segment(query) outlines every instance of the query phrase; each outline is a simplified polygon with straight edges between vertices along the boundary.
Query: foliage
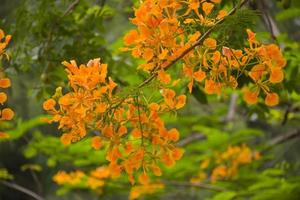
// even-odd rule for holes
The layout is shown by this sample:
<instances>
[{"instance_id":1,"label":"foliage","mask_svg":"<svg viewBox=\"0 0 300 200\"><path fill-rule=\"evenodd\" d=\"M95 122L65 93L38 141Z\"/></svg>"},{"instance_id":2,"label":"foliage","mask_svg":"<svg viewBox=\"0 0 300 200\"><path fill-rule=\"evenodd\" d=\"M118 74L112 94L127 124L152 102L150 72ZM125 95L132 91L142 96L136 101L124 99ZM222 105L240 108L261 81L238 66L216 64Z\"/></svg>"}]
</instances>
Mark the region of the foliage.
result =
<instances>
[{"instance_id":1,"label":"foliage","mask_svg":"<svg viewBox=\"0 0 300 200\"><path fill-rule=\"evenodd\" d=\"M0 151L0 178L0 199L134 199L255 199L259 200L276 199L299 199L299 179L299 112L300 86L298 82L300 58L296 27L299 7L297 2L284 0L279 3L259 1L184 0L102 1L85 0L79 1L37 1L25 0L13 6L3 6L4 11L12 14L4 18L0 24L12 37L0 31L1 75L0 85L4 90L12 84L12 88L0 93L1 120ZM19 190L12 194L9 189ZM44 115L43 108L50 116ZM277 30L285 30L280 35ZM8 109L6 103L15 110Z\"/></svg>"}]
</instances>

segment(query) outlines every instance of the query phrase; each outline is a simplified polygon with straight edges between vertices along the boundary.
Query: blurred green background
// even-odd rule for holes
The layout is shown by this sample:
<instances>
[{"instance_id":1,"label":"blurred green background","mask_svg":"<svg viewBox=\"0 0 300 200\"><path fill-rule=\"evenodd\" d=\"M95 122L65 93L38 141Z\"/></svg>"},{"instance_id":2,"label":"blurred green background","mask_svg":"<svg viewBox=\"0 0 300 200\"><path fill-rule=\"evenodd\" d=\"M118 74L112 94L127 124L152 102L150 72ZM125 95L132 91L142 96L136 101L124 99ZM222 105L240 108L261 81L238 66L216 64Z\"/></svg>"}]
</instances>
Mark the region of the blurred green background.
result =
<instances>
[{"instance_id":1,"label":"blurred green background","mask_svg":"<svg viewBox=\"0 0 300 200\"><path fill-rule=\"evenodd\" d=\"M38 119L46 113L42 109L42 102L53 94L57 86L67 87L67 83L62 61L74 59L79 63L85 63L90 59L100 57L103 63L108 63L109 73L120 86L136 85L147 76L135 69L139 62L129 55L118 50L123 44L122 36L133 27L128 19L133 16L132 7L139 1L119 0L82 0L78 1L64 0L0 0L0 28L14 37L8 49L11 60L2 63L6 73L12 80L12 86L8 91L9 96L8 105L15 111L16 115L13 121L0 124L12 137L8 140L0 140L0 168L5 169L13 176L12 180L0 176L3 180L18 184L49 200L78 199L127 199L131 187L125 178L107 183L100 194L83 188L59 187L52 181L52 177L57 171L79 169L87 171L105 163L104 152L95 152L89 146L90 141L87 139L67 147L62 146L59 139L60 134L55 125L44 124ZM277 43L282 48L287 61L285 81L279 89L282 100L278 107L270 109L261 104L249 107L243 102L239 91L234 92L230 91L226 97L206 96L201 88L195 88L193 93L189 96L187 106L175 116L169 116L165 118L168 127L177 127L181 134L179 145L185 148L185 155L172 169L164 169L162 180L166 180L165 190L140 198L144 199L263 199L276 199L281 200L300 199L300 112L300 75L299 71L300 55L299 47L300 35L300 0L255 0L246 5L248 9L257 11L257 16L253 21L252 27L257 33L258 38L266 43L271 42ZM216 151L224 151L230 145L238 145L244 143L262 153L262 159L241 169L235 179L217 182L216 185L226 189L221 192L190 185L190 179L198 174L201 161L209 157ZM0 183L0 200L28 200L33 198ZM232 34L244 34L238 25ZM233 1L223 1L222 6L230 6ZM32 167L24 170L24 165ZM238 41L226 41L234 43Z\"/></svg>"}]
</instances>

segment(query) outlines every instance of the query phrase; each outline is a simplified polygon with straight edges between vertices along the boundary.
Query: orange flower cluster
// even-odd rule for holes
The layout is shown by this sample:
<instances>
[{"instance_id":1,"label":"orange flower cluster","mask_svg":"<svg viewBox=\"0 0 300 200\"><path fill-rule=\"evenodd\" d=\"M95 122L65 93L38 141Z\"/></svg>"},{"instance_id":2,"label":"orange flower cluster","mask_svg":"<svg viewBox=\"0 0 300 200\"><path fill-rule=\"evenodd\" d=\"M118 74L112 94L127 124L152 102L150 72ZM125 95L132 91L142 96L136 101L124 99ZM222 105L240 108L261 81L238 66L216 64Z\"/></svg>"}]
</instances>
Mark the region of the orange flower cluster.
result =
<instances>
[{"instance_id":1,"label":"orange flower cluster","mask_svg":"<svg viewBox=\"0 0 300 200\"><path fill-rule=\"evenodd\" d=\"M207 31L202 38L199 29L193 31L192 23L199 23L204 30L218 22L228 14L222 9L219 13L216 9L221 1L217 0L144 0L136 10L132 22L137 28L131 31L123 38L126 46L123 50L130 51L134 57L141 58L147 61L140 68L158 78L160 85L161 98L154 103L141 92L141 87L125 92L120 92L115 89L117 85L111 78L107 78L107 65L100 63L100 58L89 61L87 65L77 66L76 61L62 62L66 67L71 91L63 95L60 87L53 97L44 102L43 106L53 117L52 122L59 122L59 127L64 133L61 138L62 142L66 145L81 140L89 131L96 135L92 138L91 146L96 150L104 149L107 151L106 158L109 162L108 167L112 177L118 177L123 171L127 173L129 181L133 184L137 181L142 185L147 185L151 183L149 172L157 176L161 176L160 162L171 167L183 154L183 150L176 147L174 143L179 140L179 133L175 128L167 129L161 117L163 114L178 110L186 104L186 95L176 95L175 91L165 86L171 83L172 78L166 71L169 66L181 58L183 65L182 74L189 80L188 87L191 93L195 82L204 83L204 89L207 94L222 94L222 89L230 87L234 89L238 87L238 78L242 75L250 77L254 84L254 94L252 88L245 89L244 99L250 104L256 103L259 92L262 91L266 94L265 103L270 106L278 104L278 95L270 90L270 86L283 80L283 69L285 61L277 45L262 45L255 38L255 34L247 29L249 47L242 50L220 46L215 38L209 37ZM172 86L175 86L178 81L173 81Z\"/></svg>"},{"instance_id":2,"label":"orange flower cluster","mask_svg":"<svg viewBox=\"0 0 300 200\"><path fill-rule=\"evenodd\" d=\"M64 171L60 171L56 174L53 177L53 181L57 183L59 185L68 185L73 187L76 188L76 186L87 188L94 190L98 190L102 188L104 185L106 180L110 178L111 174L108 168L103 166L101 167L96 168L98 169L93 170L87 174L83 172L78 170L73 172L68 173Z\"/></svg>"},{"instance_id":3,"label":"orange flower cluster","mask_svg":"<svg viewBox=\"0 0 300 200\"><path fill-rule=\"evenodd\" d=\"M255 83L249 88L244 89L244 100L249 104L257 103L259 94L262 93L265 97L265 104L269 106L276 106L279 102L279 98L277 94L271 90L272 86L283 81L284 75L283 68L286 62L281 53L279 47L274 44L266 45L261 44L255 39L255 35L251 30L247 30L248 36L249 47L242 50L218 45L217 40L213 38L206 38L201 45L196 46L193 50L185 51L198 41L201 35L199 31L192 31L194 23L203 27L212 26L227 15L227 12L223 10L217 10L218 5L222 0L214 0L210 1L202 0L190 0L180 1L172 0L168 1L148 0L144 0L135 11L135 16L131 21L137 28L127 33L124 38L124 42L127 47L122 50L131 51L133 56L144 59L147 63L140 65L140 68L148 72L157 73L158 80L164 85L171 83L172 79L170 75L166 72L166 68L172 63L177 60L182 53L187 53L182 57L183 65L183 75L189 79L188 88L191 93L195 82L204 83L204 89L207 94L216 94L221 95L224 88L229 88L236 89L238 86L238 78L243 75L248 76ZM181 16L177 13L182 13L182 9L187 11Z\"/></svg>"},{"instance_id":4,"label":"orange flower cluster","mask_svg":"<svg viewBox=\"0 0 300 200\"><path fill-rule=\"evenodd\" d=\"M284 77L284 74L282 69L286 63L278 46L274 44L266 45L262 45L255 40L255 35L252 31L247 30L248 34L249 48L245 48L244 51L240 50L232 49L223 46L221 51L217 49L217 41L212 38L204 39L203 46L196 49L194 55L189 59L186 57L183 69L184 75L190 79L189 85L188 86L191 93L194 81L200 83L204 82L204 91L208 94L221 94L223 88L229 88L236 89L238 86L238 78L243 75L245 76L249 76L254 83L254 87L244 89L244 100L249 104L255 104L258 100L258 96L261 90L265 95L265 104L269 106L274 106L278 104L279 98L277 94L271 91L270 87L275 84L282 82ZM201 54L203 51L201 63L194 61L197 54ZM200 67L195 70L196 66Z\"/></svg>"},{"instance_id":5,"label":"orange flower cluster","mask_svg":"<svg viewBox=\"0 0 300 200\"><path fill-rule=\"evenodd\" d=\"M152 194L163 189L164 189L164 184L160 183L150 183L152 184L143 185L133 186L130 191L129 198L129 200L132 200L137 199L143 195L148 194Z\"/></svg>"},{"instance_id":6,"label":"orange flower cluster","mask_svg":"<svg viewBox=\"0 0 300 200\"><path fill-rule=\"evenodd\" d=\"M256 151L252 151L247 145L244 144L240 146L229 146L226 151L221 153L217 153L211 158L204 160L200 165L200 171L197 176L193 177L190 182L196 183L203 182L209 175L204 171L210 167L212 168L210 177L210 181L213 183L218 180L227 179L233 178L238 173L238 169L243 165L249 164L254 161L260 159L261 157L260 153Z\"/></svg>"},{"instance_id":7,"label":"orange flower cluster","mask_svg":"<svg viewBox=\"0 0 300 200\"><path fill-rule=\"evenodd\" d=\"M273 92L270 87L274 84L277 84L282 82L284 78L284 74L283 69L286 65L286 61L283 56L278 46L274 44L266 45L262 45L256 40L255 35L251 30L247 30L248 34L248 39L250 48L246 50L249 57L254 57L258 63L250 67L250 69L246 70L253 81L255 85L251 89L247 88L244 91L244 100L249 104L254 104L258 102L258 96L262 91L265 96L265 104L269 106L276 106L279 102L279 97L277 93Z\"/></svg>"},{"instance_id":8,"label":"orange flower cluster","mask_svg":"<svg viewBox=\"0 0 300 200\"><path fill-rule=\"evenodd\" d=\"M10 35L6 35L5 37L5 34L3 30L1 28L0 31L0 58L2 55L6 55L5 53L5 49L9 43L11 39L12 36Z\"/></svg>"},{"instance_id":9,"label":"orange flower cluster","mask_svg":"<svg viewBox=\"0 0 300 200\"><path fill-rule=\"evenodd\" d=\"M2 59L2 55L6 55L5 53L5 49L11 39L11 35L7 35L5 36L4 32L0 28L0 60ZM13 116L14 118L14 113L12 109L8 108L4 108L0 110L0 117L1 115L0 121L7 121L12 120ZM0 76L0 88L3 89L9 88L11 86L11 82L9 78L6 78L2 70L1 69ZM4 104L7 100L7 94L4 92L0 92L0 103L3 107ZM9 136L7 133L0 131L0 138L9 138Z\"/></svg>"},{"instance_id":10,"label":"orange flower cluster","mask_svg":"<svg viewBox=\"0 0 300 200\"><path fill-rule=\"evenodd\" d=\"M203 26L213 26L217 20L219 20L227 16L227 11L225 10L219 10L218 12L214 11L216 10L216 5L221 3L221 0L209 0L211 1L203 0L185 0L183 4L187 4L187 9L184 15L182 16L187 16L192 15L192 18L186 18L184 21L185 24L200 24ZM196 15L196 17L193 16L194 12Z\"/></svg>"},{"instance_id":11,"label":"orange flower cluster","mask_svg":"<svg viewBox=\"0 0 300 200\"><path fill-rule=\"evenodd\" d=\"M91 144L94 149L98 150L105 146L107 147L107 152L106 159L110 162L109 167L112 177L118 177L124 170L128 175L131 184L135 183L135 171L140 184L146 184L150 181L148 173L152 172L157 176L161 176L161 170L157 163L159 160L167 166L173 166L175 161L179 160L183 154L183 150L176 147L174 143L179 140L179 132L174 128L168 130L160 116L161 115L181 108L185 105L186 99L185 95L176 96L176 94L173 90L169 89L162 90L162 95L163 101L157 101L161 103L143 101L142 95L135 92L134 90L131 94L121 95L112 92L116 86L110 77L107 81L107 66L100 63L99 59L95 59L90 61L87 65L81 65L78 67L75 61L67 62L62 62L66 67L71 88L71 92L64 95L61 93L61 89L50 99L46 100L43 105L44 109L54 116L51 122L59 122L59 129L65 131L60 140L66 145L79 140L85 136L88 130L96 132L97 136L93 136Z\"/></svg>"},{"instance_id":12,"label":"orange flower cluster","mask_svg":"<svg viewBox=\"0 0 300 200\"><path fill-rule=\"evenodd\" d=\"M78 188L83 189L81 188L89 189L94 191L101 192L103 187L108 180L114 177L109 168L105 166L101 166L93 170L88 173L78 170L70 172L69 173L65 171L60 171L53 176L53 180L56 184L73 188ZM164 189L164 184L157 182L153 183L142 185L138 185L131 187L129 198L131 200L137 199L143 195L147 194L151 194Z\"/></svg>"},{"instance_id":13,"label":"orange flower cluster","mask_svg":"<svg viewBox=\"0 0 300 200\"><path fill-rule=\"evenodd\" d=\"M187 40L183 30L177 13L183 6L181 1L175 0L164 1L158 0L146 0L141 3L139 7L135 9L135 17L131 20L133 24L137 26L137 29L132 30L127 33L124 38L124 42L127 47L122 49L125 51L131 51L134 57L145 59L146 63L139 66L142 69L147 72L155 70L159 70L161 74L165 74L164 82L169 83L168 79L169 75L164 70L165 67L185 50L190 47L190 45L196 41L201 34L197 32L190 36Z\"/></svg>"},{"instance_id":14,"label":"orange flower cluster","mask_svg":"<svg viewBox=\"0 0 300 200\"><path fill-rule=\"evenodd\" d=\"M62 143L67 145L71 143L79 140L85 136L87 132L86 130L88 126L92 126L95 124L95 120L99 118L105 120L105 112L106 110L112 102L110 102L113 90L117 86L110 77L107 81L107 65L100 63L100 59L95 59L90 61L87 65L81 65L78 67L75 61L67 62L63 62L66 68L70 85L72 91L64 95L61 94L61 90L58 89L58 94L54 95L56 99L51 98L43 103L43 108L54 116L52 121L59 122L59 129L61 129L65 132L61 138Z\"/></svg>"}]
</instances>

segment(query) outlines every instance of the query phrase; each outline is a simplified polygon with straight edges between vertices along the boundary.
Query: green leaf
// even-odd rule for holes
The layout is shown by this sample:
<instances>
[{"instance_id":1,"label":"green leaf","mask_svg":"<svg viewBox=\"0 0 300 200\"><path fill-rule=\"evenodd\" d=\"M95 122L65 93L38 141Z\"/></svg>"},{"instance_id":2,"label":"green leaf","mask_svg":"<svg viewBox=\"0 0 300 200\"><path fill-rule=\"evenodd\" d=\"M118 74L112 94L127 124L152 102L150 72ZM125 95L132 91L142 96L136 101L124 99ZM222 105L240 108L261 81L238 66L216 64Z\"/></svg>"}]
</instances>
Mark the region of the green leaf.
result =
<instances>
[{"instance_id":1,"label":"green leaf","mask_svg":"<svg viewBox=\"0 0 300 200\"><path fill-rule=\"evenodd\" d=\"M214 196L211 200L229 200L233 199L236 195L236 192L230 191L228 192L223 192L218 194Z\"/></svg>"}]
</instances>

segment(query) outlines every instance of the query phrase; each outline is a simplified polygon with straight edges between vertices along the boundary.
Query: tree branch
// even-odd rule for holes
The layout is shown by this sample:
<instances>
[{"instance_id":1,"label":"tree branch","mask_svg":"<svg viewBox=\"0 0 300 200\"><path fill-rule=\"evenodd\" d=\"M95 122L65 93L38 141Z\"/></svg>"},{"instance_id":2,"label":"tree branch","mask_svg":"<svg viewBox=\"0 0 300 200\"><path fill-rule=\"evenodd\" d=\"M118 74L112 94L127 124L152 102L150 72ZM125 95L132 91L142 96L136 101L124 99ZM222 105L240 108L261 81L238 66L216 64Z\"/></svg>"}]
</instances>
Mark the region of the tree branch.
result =
<instances>
[{"instance_id":1,"label":"tree branch","mask_svg":"<svg viewBox=\"0 0 300 200\"><path fill-rule=\"evenodd\" d=\"M181 147L182 147L192 142L196 141L205 140L206 138L206 136L200 133L193 133L188 136L189 137L184 138L177 143L176 146Z\"/></svg>"},{"instance_id":2,"label":"tree branch","mask_svg":"<svg viewBox=\"0 0 300 200\"><path fill-rule=\"evenodd\" d=\"M45 199L32 191L17 184L8 182L9 181L0 180L0 184L4 185L10 188L17 190L30 196L37 200L45 200Z\"/></svg>"},{"instance_id":3,"label":"tree branch","mask_svg":"<svg viewBox=\"0 0 300 200\"><path fill-rule=\"evenodd\" d=\"M80 1L81 0L76 0L71 4L70 4L68 8L66 10L62 16L63 17L67 16L69 14L76 8Z\"/></svg>"},{"instance_id":4,"label":"tree branch","mask_svg":"<svg viewBox=\"0 0 300 200\"><path fill-rule=\"evenodd\" d=\"M215 191L222 192L226 191L226 189L221 187L209 184L199 183L182 182L176 181L168 181L166 180L161 182L165 183L163 184L169 185L183 187L194 187L201 188L209 190L213 190Z\"/></svg>"},{"instance_id":5,"label":"tree branch","mask_svg":"<svg viewBox=\"0 0 300 200\"><path fill-rule=\"evenodd\" d=\"M236 106L238 97L237 93L232 93L230 99L228 111L226 118L224 120L225 124L226 123L233 121L236 113Z\"/></svg>"},{"instance_id":6,"label":"tree branch","mask_svg":"<svg viewBox=\"0 0 300 200\"><path fill-rule=\"evenodd\" d=\"M166 69L166 70L174 64L181 59L196 47L202 44L203 42L210 34L216 27L218 25L222 23L226 18L225 16L223 19L219 20L200 37L197 41L184 51L176 58L169 63L164 69ZM158 74L157 70L156 72L155 72L143 82L138 86L138 88L142 88L143 87L153 80ZM228 16L233 15L237 10L238 9L248 2L250 0L244 0L239 4L237 4L230 12L229 10Z\"/></svg>"},{"instance_id":7,"label":"tree branch","mask_svg":"<svg viewBox=\"0 0 300 200\"><path fill-rule=\"evenodd\" d=\"M289 133L283 134L277 137L276 137L269 142L269 148L279 144L281 144L289 140L296 138L300 136L300 130L295 130Z\"/></svg>"}]
</instances>

